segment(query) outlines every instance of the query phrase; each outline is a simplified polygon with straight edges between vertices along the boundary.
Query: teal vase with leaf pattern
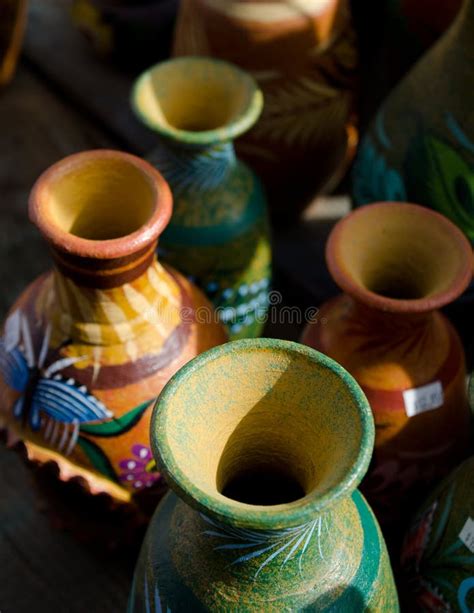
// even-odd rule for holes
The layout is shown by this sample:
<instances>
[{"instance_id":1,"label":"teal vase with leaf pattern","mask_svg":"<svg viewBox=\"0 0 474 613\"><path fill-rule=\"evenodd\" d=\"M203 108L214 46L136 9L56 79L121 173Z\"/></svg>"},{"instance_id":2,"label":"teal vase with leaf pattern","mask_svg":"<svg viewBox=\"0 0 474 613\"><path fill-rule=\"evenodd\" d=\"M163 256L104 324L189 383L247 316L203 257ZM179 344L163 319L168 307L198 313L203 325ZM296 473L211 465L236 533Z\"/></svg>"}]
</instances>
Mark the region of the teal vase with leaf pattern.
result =
<instances>
[{"instance_id":1,"label":"teal vase with leaf pattern","mask_svg":"<svg viewBox=\"0 0 474 613\"><path fill-rule=\"evenodd\" d=\"M245 339L225 344L188 363L172 380L157 400L151 426L151 438L154 456L173 490L159 505L151 521L135 573L129 603L129 613L188 612L253 612L314 611L356 613L363 611L397 613L398 600L386 547L375 517L357 487L367 469L373 450L374 424L368 402L355 380L336 362L310 348L293 342L270 339Z\"/></svg>"},{"instance_id":2,"label":"teal vase with leaf pattern","mask_svg":"<svg viewBox=\"0 0 474 613\"><path fill-rule=\"evenodd\" d=\"M360 146L353 172L353 198L356 205L385 200L410 201L435 209L455 222L474 244L474 114L472 110L474 103L474 2L466 0L462 10L447 32L426 54L391 93L379 111Z\"/></svg>"},{"instance_id":3,"label":"teal vase with leaf pattern","mask_svg":"<svg viewBox=\"0 0 474 613\"><path fill-rule=\"evenodd\" d=\"M160 240L160 258L188 275L211 299L231 338L260 336L266 317L271 271L271 257L266 200L259 180L251 170L236 157L232 140L255 124L262 108L262 95L254 80L244 72L228 63L204 57L185 57L158 64L139 77L133 90L132 105L139 118L157 133L159 142L148 158L165 177L172 189L174 200L172 220Z\"/></svg>"}]
</instances>

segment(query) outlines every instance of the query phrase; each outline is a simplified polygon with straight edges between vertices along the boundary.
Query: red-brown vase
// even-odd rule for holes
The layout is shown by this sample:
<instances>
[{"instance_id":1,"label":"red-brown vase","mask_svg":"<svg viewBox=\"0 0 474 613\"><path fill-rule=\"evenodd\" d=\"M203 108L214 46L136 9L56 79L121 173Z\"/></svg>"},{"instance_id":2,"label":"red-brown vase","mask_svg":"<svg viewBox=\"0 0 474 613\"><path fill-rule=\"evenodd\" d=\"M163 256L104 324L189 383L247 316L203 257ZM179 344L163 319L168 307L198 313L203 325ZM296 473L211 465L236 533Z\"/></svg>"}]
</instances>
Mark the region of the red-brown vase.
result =
<instances>
[{"instance_id":1,"label":"red-brown vase","mask_svg":"<svg viewBox=\"0 0 474 613\"><path fill-rule=\"evenodd\" d=\"M187 361L201 352L226 340L226 336L217 319L196 317L197 310L212 313L212 308L200 291L173 269L162 267L155 256L157 240L170 218L172 206L171 193L164 179L150 164L134 156L116 151L100 150L72 155L52 166L38 180L30 196L30 217L51 247L55 268L32 283L13 306L5 323L0 345L0 418L12 438L24 440L30 458L43 462L53 460L59 467L61 478L83 477L92 493L105 492L117 500L127 502L136 494L154 485L159 479L149 447L149 423L152 404L166 382Z\"/></svg>"},{"instance_id":2,"label":"red-brown vase","mask_svg":"<svg viewBox=\"0 0 474 613\"><path fill-rule=\"evenodd\" d=\"M370 402L376 423L376 438L373 462L363 489L382 520L395 521L403 508L404 496L421 495L432 482L445 474L467 455L469 421L463 348L456 332L449 322L438 310L461 294L472 278L472 250L462 232L442 215L419 206L405 203L376 203L355 211L336 225L327 241L326 258L330 273L344 293L323 305L314 322L309 323L303 335L303 342L322 351L343 365L358 381Z\"/></svg>"}]
</instances>

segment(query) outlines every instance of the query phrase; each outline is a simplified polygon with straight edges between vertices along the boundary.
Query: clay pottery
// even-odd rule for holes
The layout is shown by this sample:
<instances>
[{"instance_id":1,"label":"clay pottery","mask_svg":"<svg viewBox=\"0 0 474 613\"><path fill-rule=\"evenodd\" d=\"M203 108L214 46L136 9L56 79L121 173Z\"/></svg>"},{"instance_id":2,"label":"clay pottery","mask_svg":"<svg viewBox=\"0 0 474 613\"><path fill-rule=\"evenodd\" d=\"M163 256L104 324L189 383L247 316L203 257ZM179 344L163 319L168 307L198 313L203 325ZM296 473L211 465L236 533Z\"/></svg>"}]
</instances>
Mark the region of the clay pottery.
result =
<instances>
[{"instance_id":1,"label":"clay pottery","mask_svg":"<svg viewBox=\"0 0 474 613\"><path fill-rule=\"evenodd\" d=\"M209 58L188 57L171 60L154 66L138 79L133 90L132 103L138 117L157 133L157 146L148 156L169 182L174 198L173 216L160 241L161 259L189 275L214 303L223 322L227 327L231 338L258 336L262 331L268 306L268 296L271 272L271 257L266 202L259 179L246 165L236 158L232 140L255 123L262 109L262 95L253 79L234 65Z\"/></svg>"},{"instance_id":2,"label":"clay pottery","mask_svg":"<svg viewBox=\"0 0 474 613\"><path fill-rule=\"evenodd\" d=\"M169 56L171 48L172 36L178 3L176 0L73 0L72 9L73 22L89 41L98 55L109 59L121 68L133 70L142 69L151 63Z\"/></svg>"},{"instance_id":3,"label":"clay pottery","mask_svg":"<svg viewBox=\"0 0 474 613\"><path fill-rule=\"evenodd\" d=\"M456 16L462 4L462 0L383 0L375 5L366 3L362 0L353 0L352 4L355 24L358 36L361 71L359 113L361 128L365 127L367 119L371 119L387 95L416 62L437 40L449 27Z\"/></svg>"},{"instance_id":4,"label":"clay pottery","mask_svg":"<svg viewBox=\"0 0 474 613\"><path fill-rule=\"evenodd\" d=\"M417 610L429 613L451 612L470 613L474 609L474 458L471 457L452 473L432 494L419 510L414 518L404 541L401 560L408 595L407 610Z\"/></svg>"},{"instance_id":5,"label":"clay pottery","mask_svg":"<svg viewBox=\"0 0 474 613\"><path fill-rule=\"evenodd\" d=\"M474 242L474 217L472 210L474 199L474 117L471 112L474 89L470 85L474 80L474 2L467 0L455 21L446 33L426 54L392 92L380 109L361 144L353 171L353 197L356 205L385 200L415 202L434 209L444 214L460 227L470 239Z\"/></svg>"},{"instance_id":6,"label":"clay pottery","mask_svg":"<svg viewBox=\"0 0 474 613\"><path fill-rule=\"evenodd\" d=\"M154 455L175 493L166 495L151 521L135 573L128 611L135 613L150 611L350 611L398 611L397 596L385 544L373 514L356 487L366 470L372 453L374 426L368 403L354 379L333 360L297 343L270 339L246 339L225 344L198 357L178 372L159 397L152 417L151 434Z\"/></svg>"},{"instance_id":7,"label":"clay pottery","mask_svg":"<svg viewBox=\"0 0 474 613\"><path fill-rule=\"evenodd\" d=\"M357 136L352 115L357 66L356 41L347 0L301 0L297 3L287 0L275 0L271 2L228 0L183 0L178 14L174 50L176 55L210 55L233 62L254 75L264 93L265 105L261 118L254 127L237 142L238 151L263 180L268 193L270 210L277 221L295 218L318 193L333 188L344 174L355 147Z\"/></svg>"},{"instance_id":8,"label":"clay pottery","mask_svg":"<svg viewBox=\"0 0 474 613\"><path fill-rule=\"evenodd\" d=\"M0 346L0 417L11 438L24 441L30 458L40 462L53 461L58 464L61 478L81 477L92 493L105 492L118 501L128 502L134 494L153 486L160 479L149 446L149 425L152 403L172 374L196 354L224 341L226 337L220 324L196 322L193 311L211 307L203 295L176 271L162 266L155 257L156 242L171 216L172 200L168 186L160 174L149 164L134 156L115 151L97 150L72 155L53 165L39 178L32 191L29 204L30 217L45 238L52 252L55 268L32 283L13 306L4 325Z\"/></svg>"},{"instance_id":9,"label":"clay pottery","mask_svg":"<svg viewBox=\"0 0 474 613\"><path fill-rule=\"evenodd\" d=\"M362 488L380 519L387 524L399 521L403 513L412 510L414 502L436 480L443 476L468 454L469 411L465 383L466 374L464 352L458 335L446 318L437 309L457 298L469 283L472 275L472 251L461 231L442 215L417 205L387 202L369 205L354 212L336 224L330 235L326 248L326 259L331 276L344 292L321 307L315 321L309 323L303 334L303 342L320 350L340 363L355 377L369 400L375 418L376 432L373 462Z\"/></svg>"},{"instance_id":10,"label":"clay pottery","mask_svg":"<svg viewBox=\"0 0 474 613\"><path fill-rule=\"evenodd\" d=\"M27 13L27 0L3 0L0 6L0 87L6 85L11 79L14 73L21 48L26 21Z\"/></svg>"}]
</instances>

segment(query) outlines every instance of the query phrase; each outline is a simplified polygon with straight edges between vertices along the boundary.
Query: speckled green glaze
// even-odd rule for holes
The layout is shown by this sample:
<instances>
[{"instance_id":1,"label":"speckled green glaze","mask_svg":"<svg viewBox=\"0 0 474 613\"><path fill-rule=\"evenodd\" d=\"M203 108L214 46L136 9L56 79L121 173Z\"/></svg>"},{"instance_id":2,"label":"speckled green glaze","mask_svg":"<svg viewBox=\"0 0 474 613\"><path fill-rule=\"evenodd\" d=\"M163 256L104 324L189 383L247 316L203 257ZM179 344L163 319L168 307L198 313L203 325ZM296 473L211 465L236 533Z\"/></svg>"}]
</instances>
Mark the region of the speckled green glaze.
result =
<instances>
[{"instance_id":1,"label":"speckled green glaze","mask_svg":"<svg viewBox=\"0 0 474 613\"><path fill-rule=\"evenodd\" d=\"M259 180L249 168L236 158L232 140L252 126L260 114L263 102L262 94L251 77L233 65L217 60L201 57L185 57L157 64L138 78L132 93L132 105L139 118L158 134L158 144L148 157L167 179L173 191L174 207L172 220L160 240L160 258L190 276L206 293L213 302L232 339L258 336L262 331L268 306L268 295L271 273L271 257L266 200Z\"/></svg>"},{"instance_id":2,"label":"speckled green glaze","mask_svg":"<svg viewBox=\"0 0 474 613\"><path fill-rule=\"evenodd\" d=\"M353 378L333 360L307 347L287 341L263 339L229 342L188 363L168 384L156 404L152 420L151 437L155 457L175 493L169 493L157 509L149 527L135 573L129 604L129 612L186 611L352 611L395 612L399 610L396 590L384 541L372 512L356 488L367 469L373 449L374 425L368 402ZM237 471L256 469L259 464L293 476L305 493L289 502L265 506L240 502L221 493Z\"/></svg>"},{"instance_id":3,"label":"speckled green glaze","mask_svg":"<svg viewBox=\"0 0 474 613\"><path fill-rule=\"evenodd\" d=\"M474 458L473 456L458 467L435 491L418 512L414 519L405 539L402 554L402 566L405 573L411 599L410 604L420 610L432 613L449 612L471 613L474 608Z\"/></svg>"}]
</instances>

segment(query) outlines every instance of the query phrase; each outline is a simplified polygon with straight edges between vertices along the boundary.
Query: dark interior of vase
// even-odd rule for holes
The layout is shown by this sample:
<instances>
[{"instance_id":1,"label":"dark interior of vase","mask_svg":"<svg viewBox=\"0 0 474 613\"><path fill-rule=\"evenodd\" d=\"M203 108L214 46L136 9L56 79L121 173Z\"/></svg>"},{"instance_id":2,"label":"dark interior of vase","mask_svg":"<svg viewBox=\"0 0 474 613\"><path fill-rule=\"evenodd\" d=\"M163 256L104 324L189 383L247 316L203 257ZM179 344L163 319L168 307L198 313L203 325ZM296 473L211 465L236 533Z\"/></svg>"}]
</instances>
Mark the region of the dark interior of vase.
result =
<instances>
[{"instance_id":1,"label":"dark interior of vase","mask_svg":"<svg viewBox=\"0 0 474 613\"><path fill-rule=\"evenodd\" d=\"M354 466L360 452L362 425L360 410L348 387L332 370L297 353L257 349L241 357L230 352L207 364L202 371L197 370L178 388L166 410L166 435L174 457L174 462L191 482L211 497L223 496L239 503L264 506L292 503L308 495L322 495L330 491Z\"/></svg>"},{"instance_id":2,"label":"dark interior of vase","mask_svg":"<svg viewBox=\"0 0 474 613\"><path fill-rule=\"evenodd\" d=\"M246 504L266 506L289 503L304 497L306 493L303 487L293 475L289 474L286 466L264 462L248 468L229 476L221 491L223 495L229 498Z\"/></svg>"},{"instance_id":3,"label":"dark interior of vase","mask_svg":"<svg viewBox=\"0 0 474 613\"><path fill-rule=\"evenodd\" d=\"M429 216L415 207L394 205L379 207L375 205L362 208L343 225L337 241L330 246L334 255L352 281L369 291L387 298L402 300L413 300L426 298L444 291L448 288L464 266L465 255L452 233L447 230L445 221L437 216Z\"/></svg>"},{"instance_id":4,"label":"dark interior of vase","mask_svg":"<svg viewBox=\"0 0 474 613\"><path fill-rule=\"evenodd\" d=\"M118 238L133 233L149 220L155 206L156 196L152 183L147 175L133 164L122 158L106 157L80 160L54 175L42 197L49 208L51 220L64 231L81 238L93 240L105 240Z\"/></svg>"}]
</instances>

